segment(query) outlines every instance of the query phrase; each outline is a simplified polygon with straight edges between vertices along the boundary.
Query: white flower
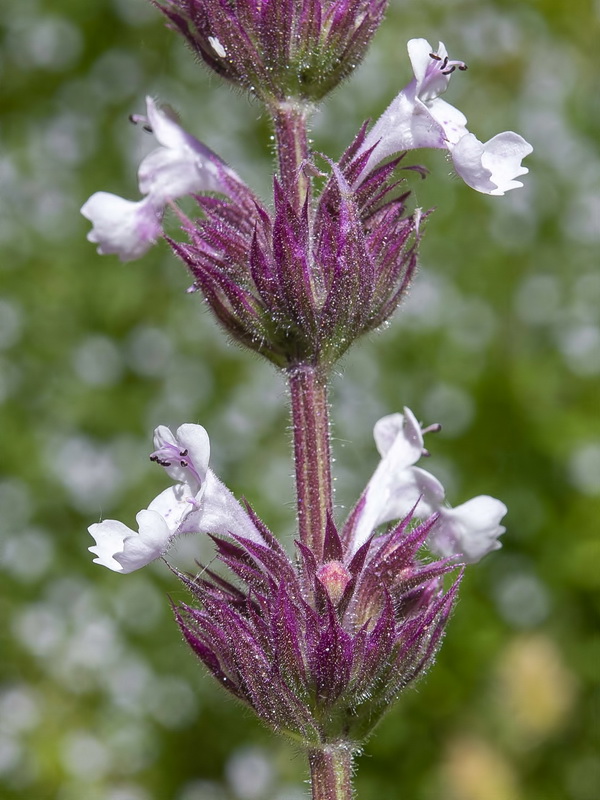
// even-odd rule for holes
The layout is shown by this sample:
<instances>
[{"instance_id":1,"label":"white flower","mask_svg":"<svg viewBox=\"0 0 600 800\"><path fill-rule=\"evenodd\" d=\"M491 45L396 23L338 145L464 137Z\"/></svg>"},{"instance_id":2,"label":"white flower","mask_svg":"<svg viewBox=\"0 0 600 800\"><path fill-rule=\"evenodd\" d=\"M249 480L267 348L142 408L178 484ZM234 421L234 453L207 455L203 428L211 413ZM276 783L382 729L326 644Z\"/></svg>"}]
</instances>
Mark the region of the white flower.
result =
<instances>
[{"instance_id":1,"label":"white flower","mask_svg":"<svg viewBox=\"0 0 600 800\"><path fill-rule=\"evenodd\" d=\"M138 534L117 520L107 520L91 525L88 530L97 543L88 549L97 556L93 561L117 572L129 573L147 564L161 556L168 547L172 533L163 517L157 511L141 510L136 516L138 527Z\"/></svg>"},{"instance_id":2,"label":"white flower","mask_svg":"<svg viewBox=\"0 0 600 800\"><path fill-rule=\"evenodd\" d=\"M87 236L88 240L98 244L97 253L102 254L117 254L123 262L140 258L156 241L162 233L161 223L163 212L163 206L155 208L150 197L138 202L130 201L110 193L98 192L91 196L81 209L81 213L93 223L93 227Z\"/></svg>"},{"instance_id":3,"label":"white flower","mask_svg":"<svg viewBox=\"0 0 600 800\"><path fill-rule=\"evenodd\" d=\"M157 496L146 509L137 513L138 532L115 520L107 520L91 525L88 530L97 543L88 549L97 556L94 561L114 571L128 573L141 568L165 553L175 537L184 533L211 533L223 535L234 533L259 542L264 541L247 513L208 467L210 448L208 435L201 425L183 424L174 435L166 426L159 426L154 433L155 450L150 459L161 465L176 483Z\"/></svg>"},{"instance_id":4,"label":"white flower","mask_svg":"<svg viewBox=\"0 0 600 800\"><path fill-rule=\"evenodd\" d=\"M189 134L164 110L158 108L152 98L147 97L147 122L160 146L143 159L138 170L139 189L145 198L137 202L126 200L114 194L99 192L91 196L81 208L81 214L94 224L87 237L89 241L96 243L99 254L117 254L123 262L141 257L153 244L162 233L162 219L165 207L169 202L190 194L209 191L226 192L224 176L236 178L235 174L208 148Z\"/></svg>"},{"instance_id":5,"label":"white flower","mask_svg":"<svg viewBox=\"0 0 600 800\"><path fill-rule=\"evenodd\" d=\"M493 195L502 195L507 191L523 185L516 178L529 172L521 163L522 159L532 151L531 145L515 132L502 132L483 144L466 129L466 117L457 109L439 97L447 89L451 74L457 69L466 70L464 62L449 60L445 46L440 42L436 54L425 39L413 39L408 42L408 51L415 78L402 90L375 124L363 143L360 153L374 148L362 173L363 179L381 160L400 151L422 148L446 149L450 152L456 171L467 184L478 191Z\"/></svg>"},{"instance_id":6,"label":"white flower","mask_svg":"<svg viewBox=\"0 0 600 800\"><path fill-rule=\"evenodd\" d=\"M403 518L412 512L414 519L425 519L436 513L439 517L428 538L431 551L443 556L460 555L464 561L476 562L487 553L501 546L497 539L505 530L499 523L507 511L506 506L498 500L487 496L479 496L455 508L448 507L445 502L445 491L441 483L430 473L414 465L425 452L423 435L428 429L423 430L410 410L406 407L403 414L392 414L378 421L375 426L374 435L377 447L382 458L348 522L351 553L355 552L367 541L378 526L390 521Z\"/></svg>"},{"instance_id":7,"label":"white flower","mask_svg":"<svg viewBox=\"0 0 600 800\"><path fill-rule=\"evenodd\" d=\"M444 557L460 553L465 561L471 563L479 561L486 554L501 547L498 537L505 532L505 527L499 524L508 511L504 503L492 497L484 495L474 498L454 508L440 508L440 517L431 534L429 544L432 551Z\"/></svg>"},{"instance_id":8,"label":"white flower","mask_svg":"<svg viewBox=\"0 0 600 800\"><path fill-rule=\"evenodd\" d=\"M378 526L394 519L399 519L409 514L416 504L415 514L427 518L444 498L444 489L436 479L425 471L413 466L422 456L424 443L422 429L410 409L404 407L404 414L392 414L381 419L375 424L374 435L381 460L366 488L362 498L362 507L352 534L352 551L357 550L371 535Z\"/></svg>"}]
</instances>

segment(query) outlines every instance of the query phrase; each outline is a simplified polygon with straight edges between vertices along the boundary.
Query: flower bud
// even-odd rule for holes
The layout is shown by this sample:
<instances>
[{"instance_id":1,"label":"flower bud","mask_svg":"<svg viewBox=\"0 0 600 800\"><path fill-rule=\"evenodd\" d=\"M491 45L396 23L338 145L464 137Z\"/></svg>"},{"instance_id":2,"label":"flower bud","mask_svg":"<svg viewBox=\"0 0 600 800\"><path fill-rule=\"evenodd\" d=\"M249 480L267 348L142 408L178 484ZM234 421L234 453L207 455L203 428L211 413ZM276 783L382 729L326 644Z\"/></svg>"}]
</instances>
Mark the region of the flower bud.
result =
<instances>
[{"instance_id":1,"label":"flower bud","mask_svg":"<svg viewBox=\"0 0 600 800\"><path fill-rule=\"evenodd\" d=\"M329 597L334 606L337 606L346 588L352 577L351 574L341 561L329 561L319 567L317 571L316 576L327 591Z\"/></svg>"},{"instance_id":2,"label":"flower bud","mask_svg":"<svg viewBox=\"0 0 600 800\"><path fill-rule=\"evenodd\" d=\"M310 102L319 100L348 76L362 59L370 42L382 19L388 0L164 0L157 4L170 21L171 26L184 36L193 50L210 68L223 77L268 101L294 98Z\"/></svg>"}]
</instances>

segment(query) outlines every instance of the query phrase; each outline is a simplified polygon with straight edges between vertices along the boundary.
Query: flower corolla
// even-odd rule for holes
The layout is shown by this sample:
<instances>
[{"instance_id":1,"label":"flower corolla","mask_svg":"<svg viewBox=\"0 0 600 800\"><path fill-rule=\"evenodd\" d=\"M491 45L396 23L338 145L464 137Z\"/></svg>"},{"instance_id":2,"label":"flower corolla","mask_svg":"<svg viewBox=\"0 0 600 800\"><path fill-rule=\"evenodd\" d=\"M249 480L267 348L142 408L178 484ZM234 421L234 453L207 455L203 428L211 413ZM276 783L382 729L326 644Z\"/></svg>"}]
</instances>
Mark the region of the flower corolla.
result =
<instances>
[{"instance_id":1,"label":"flower corolla","mask_svg":"<svg viewBox=\"0 0 600 800\"><path fill-rule=\"evenodd\" d=\"M97 543L88 549L97 556L93 561L117 572L130 573L161 557L169 548L174 538L185 533L211 533L221 535L236 534L257 542L262 542L262 537L246 512L208 467L210 451L209 439L205 429L197 424L183 424L173 434L169 428L160 425L154 432L154 451L150 458L162 467L176 483L159 494L148 507L137 514L138 532L115 520L107 520L91 525L88 530Z\"/></svg>"},{"instance_id":2,"label":"flower corolla","mask_svg":"<svg viewBox=\"0 0 600 800\"><path fill-rule=\"evenodd\" d=\"M487 496L478 496L452 509L446 504L444 487L433 475L414 465L424 453L424 433L432 429L422 429L411 410L405 407L403 414L393 414L379 420L375 425L374 436L381 460L350 519L350 548L353 553L367 541L378 526L396 519L401 519L411 514L416 519L425 519L437 514L437 520L429 535L428 546L434 553L445 557L460 556L464 562L476 562L489 552L500 547L498 538L506 529L499 523L508 510L500 500Z\"/></svg>"},{"instance_id":3,"label":"flower corolla","mask_svg":"<svg viewBox=\"0 0 600 800\"><path fill-rule=\"evenodd\" d=\"M234 172L212 151L184 130L166 110L158 108L153 99L147 96L147 117L134 120L144 122L154 135L160 145L142 160L138 172L139 189L145 197L139 201L130 201L108 192L98 192L92 195L81 208L82 215L92 222L93 226L87 238L98 245L98 254L117 254L123 262L139 258L153 245L162 233L162 219L166 205L170 202L187 195L203 192L226 192L226 177L238 180Z\"/></svg>"},{"instance_id":4,"label":"flower corolla","mask_svg":"<svg viewBox=\"0 0 600 800\"><path fill-rule=\"evenodd\" d=\"M371 152L361 175L362 180L382 159L401 151L423 148L445 149L449 151L456 171L467 184L478 191L492 195L504 195L505 191L523 186L516 178L529 172L520 162L534 149L523 137L511 131L500 133L485 143L480 142L466 127L466 116L439 96L447 90L451 74L456 70L467 70L465 63L449 59L445 45L440 42L436 53L426 39L413 39L408 42L408 52L415 77L397 96L371 129L360 149L361 153Z\"/></svg>"}]
</instances>

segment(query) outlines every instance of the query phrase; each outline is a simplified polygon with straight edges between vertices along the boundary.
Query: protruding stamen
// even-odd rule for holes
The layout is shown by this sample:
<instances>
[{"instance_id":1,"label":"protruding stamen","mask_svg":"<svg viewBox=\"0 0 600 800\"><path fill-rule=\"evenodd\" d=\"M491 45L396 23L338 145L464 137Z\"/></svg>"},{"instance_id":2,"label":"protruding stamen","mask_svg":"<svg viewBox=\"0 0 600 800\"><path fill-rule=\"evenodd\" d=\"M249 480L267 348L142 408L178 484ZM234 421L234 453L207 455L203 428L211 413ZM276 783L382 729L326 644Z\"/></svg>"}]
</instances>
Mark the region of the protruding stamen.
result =
<instances>
[{"instance_id":1,"label":"protruding stamen","mask_svg":"<svg viewBox=\"0 0 600 800\"><path fill-rule=\"evenodd\" d=\"M441 431L442 427L443 426L439 423L435 423L425 428L422 428L422 432L423 434L430 433L436 433Z\"/></svg>"},{"instance_id":2,"label":"protruding stamen","mask_svg":"<svg viewBox=\"0 0 600 800\"><path fill-rule=\"evenodd\" d=\"M171 466L171 462L167 460L163 459L161 459L158 455L154 454L149 457L152 462L156 463L161 466L166 467L167 467Z\"/></svg>"},{"instance_id":3,"label":"protruding stamen","mask_svg":"<svg viewBox=\"0 0 600 800\"><path fill-rule=\"evenodd\" d=\"M173 468L174 472L169 474L181 483L197 483L201 485L203 483L204 477L198 473L194 464L193 460L190 456L189 448L183 446L178 442L169 442L163 441L159 447L150 455L150 460L155 463L165 468ZM186 471L183 473L180 472L181 469Z\"/></svg>"},{"instance_id":4,"label":"protruding stamen","mask_svg":"<svg viewBox=\"0 0 600 800\"><path fill-rule=\"evenodd\" d=\"M143 130L149 133L153 133L153 130L145 116L136 114L130 114L128 118L131 123L135 125L142 125Z\"/></svg>"},{"instance_id":5,"label":"protruding stamen","mask_svg":"<svg viewBox=\"0 0 600 800\"><path fill-rule=\"evenodd\" d=\"M436 53L430 53L429 55L431 59L438 63L436 67L442 75L451 75L457 68L462 71L466 71L468 68L464 62L456 60L450 60L448 56L443 57Z\"/></svg>"}]
</instances>

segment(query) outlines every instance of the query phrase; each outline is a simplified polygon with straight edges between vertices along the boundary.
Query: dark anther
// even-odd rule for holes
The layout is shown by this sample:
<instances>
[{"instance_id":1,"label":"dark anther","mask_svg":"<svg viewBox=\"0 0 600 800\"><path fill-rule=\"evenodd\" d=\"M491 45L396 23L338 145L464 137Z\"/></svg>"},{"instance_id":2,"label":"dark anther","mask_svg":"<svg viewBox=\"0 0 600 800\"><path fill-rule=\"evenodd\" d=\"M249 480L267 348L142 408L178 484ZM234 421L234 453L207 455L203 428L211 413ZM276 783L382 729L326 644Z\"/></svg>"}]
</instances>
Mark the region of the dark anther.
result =
<instances>
[{"instance_id":1,"label":"dark anther","mask_svg":"<svg viewBox=\"0 0 600 800\"><path fill-rule=\"evenodd\" d=\"M137 125L141 123L143 130L149 133L153 133L153 129L148 123L145 117L138 115L134 114L130 114L128 118L131 123Z\"/></svg>"},{"instance_id":2,"label":"dark anther","mask_svg":"<svg viewBox=\"0 0 600 800\"><path fill-rule=\"evenodd\" d=\"M431 53L429 54L430 58L431 58L436 61L440 61L442 60L441 56L435 53Z\"/></svg>"},{"instance_id":3,"label":"dark anther","mask_svg":"<svg viewBox=\"0 0 600 800\"><path fill-rule=\"evenodd\" d=\"M158 456L154 455L151 455L150 457L150 461L154 462L158 462Z\"/></svg>"},{"instance_id":4,"label":"dark anther","mask_svg":"<svg viewBox=\"0 0 600 800\"><path fill-rule=\"evenodd\" d=\"M179 452L181 457L186 457L188 454L188 450L187 448Z\"/></svg>"},{"instance_id":5,"label":"dark anther","mask_svg":"<svg viewBox=\"0 0 600 800\"><path fill-rule=\"evenodd\" d=\"M188 467L188 462L182 459L180 462L180 465L183 467Z\"/></svg>"},{"instance_id":6,"label":"dark anther","mask_svg":"<svg viewBox=\"0 0 600 800\"><path fill-rule=\"evenodd\" d=\"M453 65L447 69L445 69L441 70L442 74L446 75L450 75L451 74L455 71L456 67L457 66Z\"/></svg>"},{"instance_id":7,"label":"dark anther","mask_svg":"<svg viewBox=\"0 0 600 800\"><path fill-rule=\"evenodd\" d=\"M443 61L441 69L443 70L447 67L448 61L448 56L446 56Z\"/></svg>"},{"instance_id":8,"label":"dark anther","mask_svg":"<svg viewBox=\"0 0 600 800\"><path fill-rule=\"evenodd\" d=\"M466 64L462 64L458 66L458 69L462 71L465 71L469 68L468 67Z\"/></svg>"}]
</instances>

